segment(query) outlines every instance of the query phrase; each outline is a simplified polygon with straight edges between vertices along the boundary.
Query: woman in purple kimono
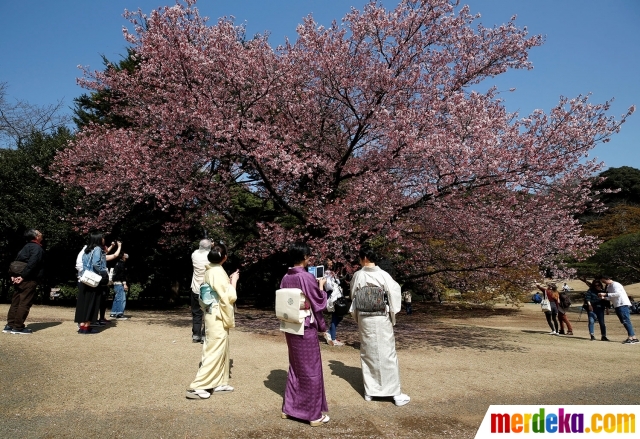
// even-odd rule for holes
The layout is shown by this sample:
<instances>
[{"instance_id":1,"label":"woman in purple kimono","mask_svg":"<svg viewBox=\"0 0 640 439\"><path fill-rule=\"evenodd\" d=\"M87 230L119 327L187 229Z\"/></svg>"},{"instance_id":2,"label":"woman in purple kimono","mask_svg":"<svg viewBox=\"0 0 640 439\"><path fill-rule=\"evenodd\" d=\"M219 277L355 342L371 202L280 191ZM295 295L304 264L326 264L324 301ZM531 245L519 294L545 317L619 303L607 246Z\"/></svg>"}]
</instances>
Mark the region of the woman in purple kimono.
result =
<instances>
[{"instance_id":1,"label":"woman in purple kimono","mask_svg":"<svg viewBox=\"0 0 640 439\"><path fill-rule=\"evenodd\" d=\"M304 328L304 335L285 333L289 355L289 368L282 410L282 418L294 418L309 421L311 426L319 426L329 421L329 416L322 413L328 411L325 393L322 367L318 335L318 331L324 333L327 329L322 313L326 306L326 296L323 290L324 279L320 279L320 285L311 273L306 271L311 251L305 243L294 243L289 248L289 257L293 265L281 281L280 288L300 288L305 295L310 306L311 314L305 319Z\"/></svg>"}]
</instances>

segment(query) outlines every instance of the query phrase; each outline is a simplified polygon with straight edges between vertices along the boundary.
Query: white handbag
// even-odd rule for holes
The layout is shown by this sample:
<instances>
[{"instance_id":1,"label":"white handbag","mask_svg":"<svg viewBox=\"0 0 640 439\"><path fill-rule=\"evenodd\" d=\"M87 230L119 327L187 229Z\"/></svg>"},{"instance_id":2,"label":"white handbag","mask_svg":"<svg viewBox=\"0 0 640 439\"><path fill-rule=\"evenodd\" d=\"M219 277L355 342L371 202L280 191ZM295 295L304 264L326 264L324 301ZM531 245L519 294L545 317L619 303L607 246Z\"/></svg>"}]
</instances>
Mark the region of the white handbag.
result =
<instances>
[{"instance_id":1,"label":"white handbag","mask_svg":"<svg viewBox=\"0 0 640 439\"><path fill-rule=\"evenodd\" d=\"M551 312L551 305L549 300L545 297L541 302L541 308L542 312Z\"/></svg>"},{"instance_id":2,"label":"white handbag","mask_svg":"<svg viewBox=\"0 0 640 439\"><path fill-rule=\"evenodd\" d=\"M97 287L100 283L102 281L102 277L101 275L89 270L85 270L79 279L82 283L91 287Z\"/></svg>"}]
</instances>

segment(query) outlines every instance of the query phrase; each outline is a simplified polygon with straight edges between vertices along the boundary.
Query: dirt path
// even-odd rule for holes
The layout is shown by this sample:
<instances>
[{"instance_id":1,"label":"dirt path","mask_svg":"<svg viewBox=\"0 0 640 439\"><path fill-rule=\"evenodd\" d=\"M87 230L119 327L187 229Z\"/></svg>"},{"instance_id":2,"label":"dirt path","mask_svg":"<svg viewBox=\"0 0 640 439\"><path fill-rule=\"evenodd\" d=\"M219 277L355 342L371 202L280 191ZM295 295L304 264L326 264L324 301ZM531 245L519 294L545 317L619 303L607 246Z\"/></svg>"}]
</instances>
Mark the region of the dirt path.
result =
<instances>
[{"instance_id":1,"label":"dirt path","mask_svg":"<svg viewBox=\"0 0 640 439\"><path fill-rule=\"evenodd\" d=\"M539 307L530 304L516 312L509 308L475 313L474 318L465 318L469 313L449 307L432 312L421 303L414 303L415 316L400 315L396 329L403 390L412 397L411 403L398 409L391 401L364 402L356 327L349 318L340 325L338 334L348 345L338 349L322 344L323 365L331 422L318 428L279 417L288 364L286 344L270 313L239 309L237 316L238 328L231 331L232 380L236 392L195 401L184 398L185 389L195 375L202 347L191 342L189 310L166 312L131 312L133 319L111 325L97 335L83 336L76 334L72 308L34 306L27 323L35 332L30 336L0 334L0 437L25 438L331 438L473 438L489 404L640 404L640 345L621 345L625 332L613 314L607 318L611 343L589 341L584 314L579 324L577 312L570 315L576 337L551 337ZM634 326L640 330L640 317L632 315ZM0 305L0 315L5 316L9 305Z\"/></svg>"}]
</instances>

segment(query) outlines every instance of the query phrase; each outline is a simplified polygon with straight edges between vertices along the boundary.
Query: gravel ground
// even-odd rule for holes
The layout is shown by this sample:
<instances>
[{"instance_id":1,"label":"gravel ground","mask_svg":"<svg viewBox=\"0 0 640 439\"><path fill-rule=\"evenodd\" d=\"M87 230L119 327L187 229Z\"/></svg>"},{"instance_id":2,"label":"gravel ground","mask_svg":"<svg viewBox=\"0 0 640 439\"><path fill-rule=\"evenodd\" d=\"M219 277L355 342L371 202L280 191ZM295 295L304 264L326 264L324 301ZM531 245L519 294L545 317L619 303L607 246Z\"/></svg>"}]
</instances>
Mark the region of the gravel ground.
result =
<instances>
[{"instance_id":1,"label":"gravel ground","mask_svg":"<svg viewBox=\"0 0 640 439\"><path fill-rule=\"evenodd\" d=\"M318 429L297 421L279 419L288 365L286 344L272 313L240 308L237 314L238 328L231 331L232 383L237 391L203 400L186 400L184 391L195 375L202 347L191 342L189 310L131 312L132 320L115 322L94 335L78 335L73 320L73 308L34 306L26 323L35 332L29 336L0 334L0 437L13 438L440 438L473 438L489 404L640 404L640 345L621 345L626 332L613 313L607 318L610 343L589 341L585 314L571 313L575 337L549 336L547 324L537 305L528 304L518 310L511 308L471 310L450 305L440 306L415 303L413 316L399 315L396 333L403 391L411 396L411 404L398 408L390 401L364 402L360 368L357 331L350 317L338 327L338 337L348 344L337 349L321 344L323 367L331 421ZM634 326L640 330L640 316L632 315ZM0 305L0 315L6 315L9 305Z\"/></svg>"}]
</instances>

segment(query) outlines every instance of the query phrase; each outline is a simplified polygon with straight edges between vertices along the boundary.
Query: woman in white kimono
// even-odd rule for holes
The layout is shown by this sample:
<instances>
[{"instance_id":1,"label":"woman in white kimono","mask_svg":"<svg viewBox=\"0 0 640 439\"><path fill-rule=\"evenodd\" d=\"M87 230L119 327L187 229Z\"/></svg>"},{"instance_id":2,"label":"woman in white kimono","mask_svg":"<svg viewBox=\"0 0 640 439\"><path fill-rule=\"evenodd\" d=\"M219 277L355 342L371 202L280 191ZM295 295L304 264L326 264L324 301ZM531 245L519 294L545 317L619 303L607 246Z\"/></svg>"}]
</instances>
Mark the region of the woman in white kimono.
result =
<instances>
[{"instance_id":1,"label":"woman in white kimono","mask_svg":"<svg viewBox=\"0 0 640 439\"><path fill-rule=\"evenodd\" d=\"M205 304L200 299L200 305L204 312L205 328L205 335L201 363L195 378L186 393L187 399L205 399L210 397L212 393L229 393L235 389L228 385L230 361L229 354L229 328L235 327L234 316L234 304L237 298L236 287L239 275L237 270L229 277L221 265L227 260L227 250L225 244L219 244L212 247L208 255L209 264L207 265L203 281L212 288L213 303Z\"/></svg>"},{"instance_id":2,"label":"woman in white kimono","mask_svg":"<svg viewBox=\"0 0 640 439\"><path fill-rule=\"evenodd\" d=\"M387 293L387 305L385 315L372 315L359 312L356 308L356 299L352 303L351 312L358 326L360 338L360 346L361 363L365 393L363 398L367 401L371 401L373 397L393 397L396 405L401 407L411 401L409 396L401 392L399 369L395 346L395 340L393 330L395 323L395 314L401 310L401 288L388 273L376 265L379 256L369 246L363 246L359 252L360 264L362 268L354 274L351 283L351 298L355 298L354 294L359 288L367 286L376 286L384 288Z\"/></svg>"}]
</instances>

